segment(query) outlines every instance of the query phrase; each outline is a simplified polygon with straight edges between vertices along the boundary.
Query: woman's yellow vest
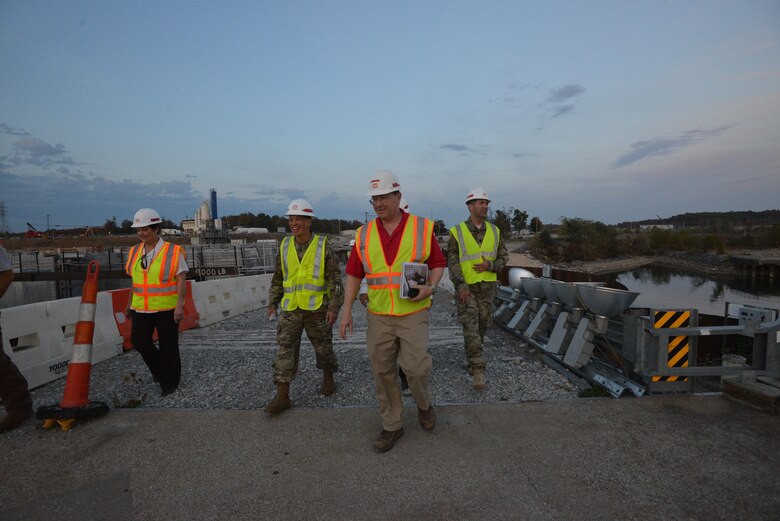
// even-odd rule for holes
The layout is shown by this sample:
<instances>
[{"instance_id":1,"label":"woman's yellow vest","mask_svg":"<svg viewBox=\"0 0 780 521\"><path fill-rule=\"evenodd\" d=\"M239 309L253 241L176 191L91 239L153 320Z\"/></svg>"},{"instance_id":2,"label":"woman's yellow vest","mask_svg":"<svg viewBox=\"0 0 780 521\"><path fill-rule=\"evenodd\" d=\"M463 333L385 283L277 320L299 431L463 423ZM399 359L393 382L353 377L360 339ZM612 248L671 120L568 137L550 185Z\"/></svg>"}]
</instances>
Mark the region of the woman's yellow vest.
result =
<instances>
[{"instance_id":1,"label":"woman's yellow vest","mask_svg":"<svg viewBox=\"0 0 780 521\"><path fill-rule=\"evenodd\" d=\"M141 311L162 311L174 309L178 301L177 288L177 275L180 255L185 255L182 246L165 242L145 271L142 267L140 260L143 253L143 243L137 244L130 249L125 267L126 273L132 277L132 308Z\"/></svg>"},{"instance_id":2,"label":"woman's yellow vest","mask_svg":"<svg viewBox=\"0 0 780 521\"><path fill-rule=\"evenodd\" d=\"M496 282L497 274L491 270L479 273L474 270L473 266L480 263L484 260L492 261L496 259L500 234L499 228L485 220L486 229L482 244L478 245L465 221L450 229L450 235L456 238L459 249L459 262L466 284L474 284L480 282Z\"/></svg>"},{"instance_id":3,"label":"woman's yellow vest","mask_svg":"<svg viewBox=\"0 0 780 521\"><path fill-rule=\"evenodd\" d=\"M325 252L326 238L314 234L303 257L300 261L294 243L294 237L288 236L282 240L280 248L280 257L282 270L284 278L283 283L284 293L281 303L281 309L285 311L291 311L299 308L304 310L313 311L319 309L328 290L325 278Z\"/></svg>"},{"instance_id":4,"label":"woman's yellow vest","mask_svg":"<svg viewBox=\"0 0 780 521\"><path fill-rule=\"evenodd\" d=\"M357 229L356 236L356 249L366 274L368 293L368 311L380 315L404 316L429 308L431 304L430 298L415 302L400 298L402 270L404 262L425 262L430 254L430 247L433 224L430 220L413 215L409 215L403 231L398 251L392 265L388 265L378 232L376 219Z\"/></svg>"}]
</instances>

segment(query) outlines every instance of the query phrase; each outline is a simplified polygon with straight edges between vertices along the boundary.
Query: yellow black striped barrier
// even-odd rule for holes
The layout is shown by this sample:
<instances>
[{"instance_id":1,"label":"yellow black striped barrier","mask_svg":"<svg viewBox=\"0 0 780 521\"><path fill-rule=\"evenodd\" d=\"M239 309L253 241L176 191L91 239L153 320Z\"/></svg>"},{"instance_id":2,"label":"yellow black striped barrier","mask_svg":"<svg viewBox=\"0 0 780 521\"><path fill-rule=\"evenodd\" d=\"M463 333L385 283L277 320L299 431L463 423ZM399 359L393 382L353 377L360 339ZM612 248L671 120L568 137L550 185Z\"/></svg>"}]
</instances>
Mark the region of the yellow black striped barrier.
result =
<instances>
[{"instance_id":1,"label":"yellow black striped barrier","mask_svg":"<svg viewBox=\"0 0 780 521\"><path fill-rule=\"evenodd\" d=\"M688 361L690 346L688 336L670 336L668 346L668 358L667 366L671 368L679 368L688 367L689 359ZM654 328L679 328L690 327L691 323L691 312L687 310L672 310L668 311L655 311L654 316ZM687 381L687 377L681 376L652 376L652 382L666 382Z\"/></svg>"}]
</instances>

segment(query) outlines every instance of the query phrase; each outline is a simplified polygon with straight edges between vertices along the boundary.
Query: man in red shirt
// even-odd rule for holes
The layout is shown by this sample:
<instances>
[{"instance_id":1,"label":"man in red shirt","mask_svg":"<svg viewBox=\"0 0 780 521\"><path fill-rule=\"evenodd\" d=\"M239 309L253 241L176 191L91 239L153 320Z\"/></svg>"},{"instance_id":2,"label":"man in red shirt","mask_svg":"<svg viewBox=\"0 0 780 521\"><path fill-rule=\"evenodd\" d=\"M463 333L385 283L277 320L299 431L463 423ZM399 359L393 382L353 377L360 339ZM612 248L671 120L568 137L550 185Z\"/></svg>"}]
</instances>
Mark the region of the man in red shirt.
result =
<instances>
[{"instance_id":1,"label":"man in red shirt","mask_svg":"<svg viewBox=\"0 0 780 521\"><path fill-rule=\"evenodd\" d=\"M346 340L347 331L352 332L352 306L358 294L361 280L367 278L369 295L368 312L367 345L383 422L383 430L373 446L379 452L390 450L403 433L402 415L403 405L400 387L396 375L398 364L406 374L410 390L418 408L418 420L426 431L435 427L435 416L428 388L428 380L432 367L432 360L427 351L430 298L442 276L446 261L433 233L433 222L404 212L400 208L401 193L399 180L391 172L381 171L369 182L369 193L377 218L359 229L346 268L347 277L343 312L339 328L341 337ZM402 266L404 262L426 263L429 271L426 284L414 287L407 298L401 298Z\"/></svg>"}]
</instances>

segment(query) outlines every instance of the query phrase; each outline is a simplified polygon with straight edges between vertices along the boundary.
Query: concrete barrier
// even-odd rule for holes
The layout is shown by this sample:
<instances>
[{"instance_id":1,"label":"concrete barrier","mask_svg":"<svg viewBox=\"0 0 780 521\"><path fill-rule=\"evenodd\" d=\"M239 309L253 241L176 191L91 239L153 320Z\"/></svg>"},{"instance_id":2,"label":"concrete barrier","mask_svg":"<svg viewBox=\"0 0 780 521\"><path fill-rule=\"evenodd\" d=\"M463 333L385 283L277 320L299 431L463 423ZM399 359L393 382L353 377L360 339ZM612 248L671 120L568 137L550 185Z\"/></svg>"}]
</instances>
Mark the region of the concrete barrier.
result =
<instances>
[{"instance_id":1,"label":"concrete barrier","mask_svg":"<svg viewBox=\"0 0 780 521\"><path fill-rule=\"evenodd\" d=\"M217 279L195 283L192 287L192 293L196 308L199 314L198 327L204 327L251 310L257 309L267 306L269 290L272 274L266 274L243 277Z\"/></svg>"},{"instance_id":2,"label":"concrete barrier","mask_svg":"<svg viewBox=\"0 0 780 521\"><path fill-rule=\"evenodd\" d=\"M3 309L0 313L0 325L3 331L3 340L2 347L15 363L27 380L30 388L34 388L66 375L72 348L78 315L80 298L76 297ZM122 339L113 316L113 307L110 295L101 291L97 299L92 356L92 364L101 362L122 352Z\"/></svg>"},{"instance_id":3,"label":"concrete barrier","mask_svg":"<svg viewBox=\"0 0 780 521\"><path fill-rule=\"evenodd\" d=\"M0 312L0 325L3 331L2 347L18 367L27 380L30 388L35 388L66 375L71 353L79 309L80 297L69 298L6 308ZM189 320L180 329L195 326L204 327L239 314L267 306L268 296L272 274L220 279L191 284L185 308L185 317ZM124 343L129 343L129 330L129 323L124 321L124 316L118 316L118 307L123 311L129 290L98 292L92 355L92 365L122 353Z\"/></svg>"}]
</instances>

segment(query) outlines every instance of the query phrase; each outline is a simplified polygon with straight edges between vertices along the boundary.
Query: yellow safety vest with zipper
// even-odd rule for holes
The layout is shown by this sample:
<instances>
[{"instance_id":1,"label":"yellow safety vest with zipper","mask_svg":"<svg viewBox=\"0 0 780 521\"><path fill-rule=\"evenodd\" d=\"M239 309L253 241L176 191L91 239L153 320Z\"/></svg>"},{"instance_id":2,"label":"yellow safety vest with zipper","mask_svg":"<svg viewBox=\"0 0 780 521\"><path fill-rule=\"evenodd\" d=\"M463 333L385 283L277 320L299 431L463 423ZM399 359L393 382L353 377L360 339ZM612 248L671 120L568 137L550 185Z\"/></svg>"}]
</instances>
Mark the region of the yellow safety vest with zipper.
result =
<instances>
[{"instance_id":1,"label":"yellow safety vest with zipper","mask_svg":"<svg viewBox=\"0 0 780 521\"><path fill-rule=\"evenodd\" d=\"M125 267L126 273L132 277L132 289L133 295L131 308L142 311L162 311L174 309L178 301L177 286L177 275L180 255L185 255L182 247L178 245L164 242L162 246L145 270L144 270L140 261L143 254L143 243L131 247Z\"/></svg>"},{"instance_id":2,"label":"yellow safety vest with zipper","mask_svg":"<svg viewBox=\"0 0 780 521\"><path fill-rule=\"evenodd\" d=\"M379 234L376 219L356 230L356 250L365 270L368 292L368 311L380 315L404 316L429 308L431 304L430 298L414 302L400 298L401 279L404 262L425 262L430 254L430 246L433 224L430 220L409 214L403 231L398 251L392 265L388 265Z\"/></svg>"},{"instance_id":3,"label":"yellow safety vest with zipper","mask_svg":"<svg viewBox=\"0 0 780 521\"><path fill-rule=\"evenodd\" d=\"M282 240L280 248L280 257L283 276L283 284L284 294L280 305L282 310L289 311L300 309L311 311L319 309L322 305L324 296L328 291L325 276L325 252L326 238L314 234L300 262L294 243L294 237L288 236Z\"/></svg>"},{"instance_id":4,"label":"yellow safety vest with zipper","mask_svg":"<svg viewBox=\"0 0 780 521\"><path fill-rule=\"evenodd\" d=\"M465 282L470 285L480 282L495 282L498 276L494 271L475 272L473 266L486 260L493 261L497 258L500 233L499 229L491 223L485 221L486 231L481 245L477 244L465 221L450 229L451 236L455 237L459 248L459 254L458 258Z\"/></svg>"}]
</instances>

